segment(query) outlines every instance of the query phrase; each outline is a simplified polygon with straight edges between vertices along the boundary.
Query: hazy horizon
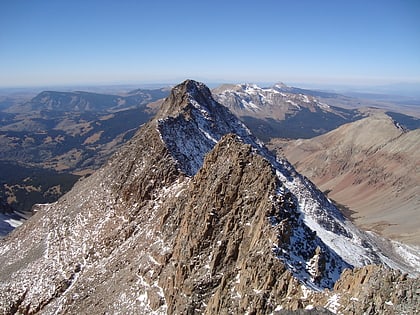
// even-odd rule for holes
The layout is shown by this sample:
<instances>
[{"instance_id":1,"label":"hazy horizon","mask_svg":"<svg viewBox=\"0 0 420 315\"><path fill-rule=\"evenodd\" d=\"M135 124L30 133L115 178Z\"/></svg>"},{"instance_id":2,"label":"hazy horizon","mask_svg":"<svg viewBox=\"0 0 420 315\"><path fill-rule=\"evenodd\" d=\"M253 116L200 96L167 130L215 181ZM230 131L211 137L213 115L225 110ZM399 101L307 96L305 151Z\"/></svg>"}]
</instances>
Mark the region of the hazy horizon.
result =
<instances>
[{"instance_id":1,"label":"hazy horizon","mask_svg":"<svg viewBox=\"0 0 420 315\"><path fill-rule=\"evenodd\" d=\"M269 82L255 82L251 81L247 82L243 81L233 82L213 82L206 80L200 80L210 88L215 88L224 84L255 84L261 87L270 87L277 83L283 83L289 86L304 89L331 92L346 95L358 96L357 94L363 95L364 94L374 96L388 96L405 97L420 100L420 85L415 83L400 83L384 85L356 85L334 84L306 82L285 82L280 80ZM21 92L31 94L36 94L46 90L67 92L78 91L82 91L106 94L121 93L140 88L147 89L170 88L189 78L184 79L176 82L149 82L111 83L97 84L93 83L85 84L72 84L50 85L0 87L0 95L6 96Z\"/></svg>"}]
</instances>

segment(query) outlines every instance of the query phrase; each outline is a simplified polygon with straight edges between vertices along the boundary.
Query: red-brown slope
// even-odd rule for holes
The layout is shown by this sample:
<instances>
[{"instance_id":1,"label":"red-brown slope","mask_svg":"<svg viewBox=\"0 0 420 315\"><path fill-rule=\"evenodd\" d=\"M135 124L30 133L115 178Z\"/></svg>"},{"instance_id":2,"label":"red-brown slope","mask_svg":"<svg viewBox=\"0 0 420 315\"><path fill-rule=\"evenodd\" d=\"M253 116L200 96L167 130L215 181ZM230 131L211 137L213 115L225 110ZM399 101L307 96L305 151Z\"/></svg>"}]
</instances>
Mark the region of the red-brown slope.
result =
<instances>
[{"instance_id":1,"label":"red-brown slope","mask_svg":"<svg viewBox=\"0 0 420 315\"><path fill-rule=\"evenodd\" d=\"M304 174L317 184L324 191L330 191L329 196L339 203L345 205L355 212L352 217L358 225L375 231L385 236L416 245L420 245L420 231L418 227L420 220L420 129L406 132L397 126L387 115L379 114L358 121L344 125L329 133L309 140L299 140L280 145L273 142L273 146L277 148L282 147L283 153L289 161L297 166L298 171Z\"/></svg>"}]
</instances>

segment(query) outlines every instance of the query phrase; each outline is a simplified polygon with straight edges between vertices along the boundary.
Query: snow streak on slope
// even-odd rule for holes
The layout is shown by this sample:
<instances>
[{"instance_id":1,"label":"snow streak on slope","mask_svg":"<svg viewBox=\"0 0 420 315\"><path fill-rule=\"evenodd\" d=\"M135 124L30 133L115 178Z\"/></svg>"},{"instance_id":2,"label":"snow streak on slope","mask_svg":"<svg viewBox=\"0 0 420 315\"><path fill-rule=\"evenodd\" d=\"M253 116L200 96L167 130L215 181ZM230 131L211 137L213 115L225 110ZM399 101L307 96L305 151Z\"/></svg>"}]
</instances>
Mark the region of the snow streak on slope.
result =
<instances>
[{"instance_id":1,"label":"snow streak on slope","mask_svg":"<svg viewBox=\"0 0 420 315\"><path fill-rule=\"evenodd\" d=\"M8 234L15 228L23 224L23 223L25 219L17 214L15 213L0 213L0 239L4 237Z\"/></svg>"},{"instance_id":2,"label":"snow streak on slope","mask_svg":"<svg viewBox=\"0 0 420 315\"><path fill-rule=\"evenodd\" d=\"M262 148L260 153L267 158L276 169L276 173L278 177L289 191L297 198L298 208L303 216L305 224L319 236L326 245L341 256L348 264L358 267L370 264L382 264L414 275L418 274L420 270L420 266L413 264L413 259L408 259L409 255L401 255L393 247L390 241L383 239L372 233L367 233L360 230L342 215L340 211L327 199L323 193L316 188L314 184L305 177L297 173L289 162L285 160L278 160L270 155L268 151ZM417 262L420 257L417 256Z\"/></svg>"},{"instance_id":3,"label":"snow streak on slope","mask_svg":"<svg viewBox=\"0 0 420 315\"><path fill-rule=\"evenodd\" d=\"M276 195L272 196L272 202L275 203L280 200L282 205L279 211L269 217L270 223L279 230L278 240L273 247L273 251L277 258L282 260L295 277L308 287L318 291L324 288L332 288L334 284L339 278L342 271L346 268L352 267L347 263L335 252L328 247L321 239L316 232L310 229L305 223L302 215L298 210L298 204L295 197L289 192L285 192L284 186L281 186ZM294 226L291 230L290 226Z\"/></svg>"}]
</instances>

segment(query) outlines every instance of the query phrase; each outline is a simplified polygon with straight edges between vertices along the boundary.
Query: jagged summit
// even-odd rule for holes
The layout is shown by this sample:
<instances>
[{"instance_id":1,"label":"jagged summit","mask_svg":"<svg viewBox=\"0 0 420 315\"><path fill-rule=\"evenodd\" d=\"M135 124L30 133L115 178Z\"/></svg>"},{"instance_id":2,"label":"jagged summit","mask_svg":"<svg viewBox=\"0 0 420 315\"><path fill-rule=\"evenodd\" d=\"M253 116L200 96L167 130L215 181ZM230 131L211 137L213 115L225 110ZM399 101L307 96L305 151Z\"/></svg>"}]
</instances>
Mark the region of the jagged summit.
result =
<instances>
[{"instance_id":1,"label":"jagged summit","mask_svg":"<svg viewBox=\"0 0 420 315\"><path fill-rule=\"evenodd\" d=\"M253 137L248 129L226 108L214 100L210 91L203 83L199 83L191 80L187 80L173 89L170 95L164 102L161 110L156 117L157 119L157 127L163 140L176 159L181 170L186 174L190 176L194 175L202 165L204 157L219 140L224 135L230 133L234 133L241 137L245 142L257 144L257 140Z\"/></svg>"},{"instance_id":2,"label":"jagged summit","mask_svg":"<svg viewBox=\"0 0 420 315\"><path fill-rule=\"evenodd\" d=\"M160 110L156 117L160 117L173 116L177 115L183 108L189 105L192 101L196 102L202 106L210 106L213 104L208 100L212 99L211 92L207 86L203 83L192 80L186 80L180 84L176 86L172 89L170 94L162 105Z\"/></svg>"},{"instance_id":3,"label":"jagged summit","mask_svg":"<svg viewBox=\"0 0 420 315\"><path fill-rule=\"evenodd\" d=\"M35 215L0 244L0 313L87 314L245 314L270 314L283 309L293 309L317 306L337 310L340 297L323 289L333 289L344 269L371 263L385 263L410 270L409 266L392 253L384 251L379 240L360 231L347 221L314 185L298 174L286 160L278 160L223 106L216 102L203 84L188 80L173 89L156 118L143 126L136 134L103 168L79 183L57 203L43 206ZM404 295L395 299L393 303L409 309L413 297ZM413 286L413 281L403 277L398 282L404 289ZM399 279L397 272L392 279Z\"/></svg>"}]
</instances>

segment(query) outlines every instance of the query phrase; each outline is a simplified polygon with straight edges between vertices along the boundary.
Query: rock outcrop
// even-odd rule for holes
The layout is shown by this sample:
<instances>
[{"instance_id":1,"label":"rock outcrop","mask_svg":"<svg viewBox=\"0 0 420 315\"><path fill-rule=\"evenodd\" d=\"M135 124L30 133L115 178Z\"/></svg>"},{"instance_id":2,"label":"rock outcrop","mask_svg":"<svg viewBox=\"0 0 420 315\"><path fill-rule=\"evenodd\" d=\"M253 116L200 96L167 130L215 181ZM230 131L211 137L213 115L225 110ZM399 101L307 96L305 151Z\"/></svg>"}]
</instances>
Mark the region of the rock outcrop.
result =
<instances>
[{"instance_id":1,"label":"rock outcrop","mask_svg":"<svg viewBox=\"0 0 420 315\"><path fill-rule=\"evenodd\" d=\"M341 276L340 280L335 284L334 289L339 297L337 312L343 313L364 314L415 314L419 311L420 299L419 281L417 280L408 278L406 274L393 270L387 269L381 266L367 266L362 268L358 268L354 270L346 270Z\"/></svg>"}]
</instances>

